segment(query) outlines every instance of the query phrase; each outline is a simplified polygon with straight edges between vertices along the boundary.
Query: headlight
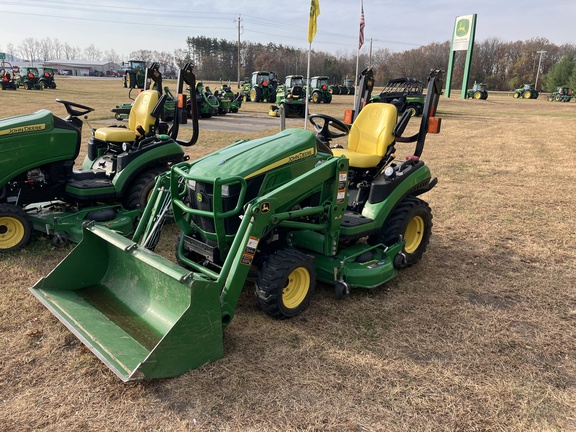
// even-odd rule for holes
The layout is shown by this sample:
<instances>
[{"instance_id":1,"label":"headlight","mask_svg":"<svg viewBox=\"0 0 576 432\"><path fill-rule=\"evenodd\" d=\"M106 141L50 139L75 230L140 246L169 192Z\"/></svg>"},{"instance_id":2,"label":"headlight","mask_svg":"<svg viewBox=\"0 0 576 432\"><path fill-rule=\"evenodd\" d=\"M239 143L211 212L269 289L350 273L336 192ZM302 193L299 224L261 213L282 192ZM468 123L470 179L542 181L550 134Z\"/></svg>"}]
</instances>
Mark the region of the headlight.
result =
<instances>
[{"instance_id":1,"label":"headlight","mask_svg":"<svg viewBox=\"0 0 576 432\"><path fill-rule=\"evenodd\" d=\"M392 177L394 173L394 168L392 167L387 167L384 172L384 175L387 177Z\"/></svg>"},{"instance_id":2,"label":"headlight","mask_svg":"<svg viewBox=\"0 0 576 432\"><path fill-rule=\"evenodd\" d=\"M195 190L196 188L196 181L194 180L188 180L187 184L189 189L191 190Z\"/></svg>"},{"instance_id":3,"label":"headlight","mask_svg":"<svg viewBox=\"0 0 576 432\"><path fill-rule=\"evenodd\" d=\"M223 185L221 191L222 196L224 197L228 197L230 194L230 189L229 185Z\"/></svg>"}]
</instances>

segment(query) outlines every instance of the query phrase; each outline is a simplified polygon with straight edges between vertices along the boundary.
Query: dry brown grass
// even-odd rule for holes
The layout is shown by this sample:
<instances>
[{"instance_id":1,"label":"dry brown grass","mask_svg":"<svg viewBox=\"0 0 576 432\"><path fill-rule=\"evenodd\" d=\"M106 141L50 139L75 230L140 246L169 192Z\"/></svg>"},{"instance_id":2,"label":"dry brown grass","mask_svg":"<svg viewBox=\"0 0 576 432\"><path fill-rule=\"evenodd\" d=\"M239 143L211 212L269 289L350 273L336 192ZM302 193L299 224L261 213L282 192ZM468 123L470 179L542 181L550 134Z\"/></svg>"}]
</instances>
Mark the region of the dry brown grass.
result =
<instances>
[{"instance_id":1,"label":"dry brown grass","mask_svg":"<svg viewBox=\"0 0 576 432\"><path fill-rule=\"evenodd\" d=\"M256 309L250 284L245 288L235 319L224 334L225 358L173 379L124 385L27 292L27 288L52 269L67 251L53 250L41 235L23 252L0 257L1 282L0 333L3 348L0 357L0 423L5 431L137 431L576 431L576 235L573 199L576 189L574 142L575 104L550 103L543 100L513 100L510 96L491 94L487 101L441 99L439 109L444 125L440 136L430 136L423 156L440 182L426 197L434 211L434 234L423 260L383 287L370 291L354 290L347 300L336 301L329 286L319 286L311 305L301 316L287 321L273 321ZM47 107L58 112L55 96L97 106L103 113L127 97L118 81L61 80L57 92L0 92L0 100L16 114ZM244 136L202 132L200 142L191 151L193 156ZM336 96L333 105L316 107L341 118L352 98ZM244 110L266 116L267 104L245 104ZM162 250L171 251L170 234Z\"/></svg>"}]
</instances>

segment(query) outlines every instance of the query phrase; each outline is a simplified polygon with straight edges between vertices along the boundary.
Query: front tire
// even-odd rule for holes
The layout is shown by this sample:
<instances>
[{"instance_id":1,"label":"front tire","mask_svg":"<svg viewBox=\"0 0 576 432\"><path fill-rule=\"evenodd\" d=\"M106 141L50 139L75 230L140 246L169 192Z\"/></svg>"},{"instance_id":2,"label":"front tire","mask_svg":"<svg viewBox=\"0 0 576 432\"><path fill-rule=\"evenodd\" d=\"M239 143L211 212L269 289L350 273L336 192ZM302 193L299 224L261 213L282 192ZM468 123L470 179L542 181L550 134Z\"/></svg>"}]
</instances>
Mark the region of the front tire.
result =
<instances>
[{"instance_id":1,"label":"front tire","mask_svg":"<svg viewBox=\"0 0 576 432\"><path fill-rule=\"evenodd\" d=\"M15 251L23 248L29 241L32 235L33 227L30 219L24 211L18 207L8 204L4 204L0 206L0 253Z\"/></svg>"},{"instance_id":2,"label":"front tire","mask_svg":"<svg viewBox=\"0 0 576 432\"><path fill-rule=\"evenodd\" d=\"M414 264L421 259L428 246L433 226L431 209L426 202L418 198L408 197L402 201L392 213L380 232L374 236L370 238L370 244L382 243L387 246L395 245L402 238L406 241L402 251L406 258L405 265L410 266Z\"/></svg>"},{"instance_id":3,"label":"front tire","mask_svg":"<svg viewBox=\"0 0 576 432\"><path fill-rule=\"evenodd\" d=\"M275 318L282 319L293 317L301 313L308 305L313 294L316 283L316 272L311 259L301 252L294 249L284 249L278 251L266 258L259 269L255 291L257 304L267 314Z\"/></svg>"}]
</instances>

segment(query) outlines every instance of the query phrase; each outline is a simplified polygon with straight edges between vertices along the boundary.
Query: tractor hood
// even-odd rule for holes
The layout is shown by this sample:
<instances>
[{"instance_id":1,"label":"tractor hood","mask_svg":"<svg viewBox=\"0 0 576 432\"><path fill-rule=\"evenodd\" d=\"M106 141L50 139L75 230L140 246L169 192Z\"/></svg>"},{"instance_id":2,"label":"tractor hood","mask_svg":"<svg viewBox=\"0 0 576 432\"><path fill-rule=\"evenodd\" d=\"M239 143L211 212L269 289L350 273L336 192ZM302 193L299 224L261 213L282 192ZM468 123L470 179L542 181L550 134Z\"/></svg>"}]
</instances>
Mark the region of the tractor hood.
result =
<instances>
[{"instance_id":1,"label":"tractor hood","mask_svg":"<svg viewBox=\"0 0 576 432\"><path fill-rule=\"evenodd\" d=\"M247 179L254 177L260 174L304 159L313 158L317 155L317 147L315 135L310 131L299 129L287 129L275 135L248 141L240 141L205 157L193 163L190 172L204 178L225 178L233 176L238 176Z\"/></svg>"},{"instance_id":2,"label":"tractor hood","mask_svg":"<svg viewBox=\"0 0 576 432\"><path fill-rule=\"evenodd\" d=\"M80 134L78 130L53 116L49 110L40 110L32 114L0 119L0 187L19 174L36 167L58 161L73 160L77 156Z\"/></svg>"}]
</instances>

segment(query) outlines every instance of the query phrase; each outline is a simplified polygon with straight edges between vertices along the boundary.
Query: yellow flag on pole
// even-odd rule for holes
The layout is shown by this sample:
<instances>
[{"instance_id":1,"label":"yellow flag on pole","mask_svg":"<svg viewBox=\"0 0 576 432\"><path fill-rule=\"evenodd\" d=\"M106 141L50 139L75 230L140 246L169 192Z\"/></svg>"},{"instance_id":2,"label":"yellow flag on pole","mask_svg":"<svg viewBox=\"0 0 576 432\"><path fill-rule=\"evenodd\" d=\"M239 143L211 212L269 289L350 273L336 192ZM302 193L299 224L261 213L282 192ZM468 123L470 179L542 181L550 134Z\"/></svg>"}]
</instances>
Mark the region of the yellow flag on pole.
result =
<instances>
[{"instance_id":1,"label":"yellow flag on pole","mask_svg":"<svg viewBox=\"0 0 576 432\"><path fill-rule=\"evenodd\" d=\"M320 13L319 0L311 0L310 13L309 25L308 32L308 40L309 44L311 44L315 35L317 31L317 18Z\"/></svg>"}]
</instances>

